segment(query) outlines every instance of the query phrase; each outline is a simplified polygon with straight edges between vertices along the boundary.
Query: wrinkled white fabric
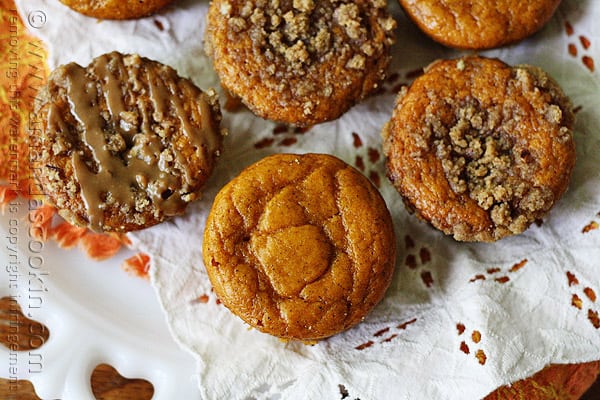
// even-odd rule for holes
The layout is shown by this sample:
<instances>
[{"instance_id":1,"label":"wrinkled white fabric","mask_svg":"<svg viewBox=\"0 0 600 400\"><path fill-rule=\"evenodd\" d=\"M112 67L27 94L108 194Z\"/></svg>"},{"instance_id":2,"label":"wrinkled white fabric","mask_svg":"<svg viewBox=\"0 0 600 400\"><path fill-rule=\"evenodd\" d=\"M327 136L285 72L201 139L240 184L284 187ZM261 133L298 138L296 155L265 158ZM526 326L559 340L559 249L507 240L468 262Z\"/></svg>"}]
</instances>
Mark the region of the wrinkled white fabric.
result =
<instances>
[{"instance_id":1,"label":"wrinkled white fabric","mask_svg":"<svg viewBox=\"0 0 600 400\"><path fill-rule=\"evenodd\" d=\"M398 195L386 180L379 133L383 124L390 118L398 84L410 82L412 73L435 59L463 54L436 44L425 37L406 19L395 2L389 4L399 24L389 79L381 93L356 106L336 121L319 125L304 133L282 128L244 111L224 114L223 124L229 131L217 169L208 184L203 199L190 206L186 215L131 236L135 248L152 255L151 278L174 338L196 357L200 393L206 398L245 399L249 398L326 399L352 398L371 399L478 399L500 386L528 376L551 363L573 363L600 359L600 333L597 320L600 304L593 294L600 295L600 229L594 229L600 218L600 76L584 64L584 57L600 62L600 1L565 0L549 24L541 32L519 44L481 53L513 64L526 63L537 65L549 72L562 86L578 108L576 129L577 163L569 191L542 222L520 235L491 244L458 243L408 215ZM251 329L216 302L203 266L201 248L205 219L217 190L249 164L275 152L324 152L340 157L380 183L380 189L392 213L398 240L398 257L394 281L382 303L357 327L311 346L293 342L286 343ZM73 60L85 65L95 56L113 50L138 53L176 67L180 74L191 78L202 88L218 87L218 82L201 48L208 1L178 1L156 16L134 21L98 21L74 13L56 1L18 0L19 12L25 17L40 9L47 17L44 24L30 30L48 43L51 67Z\"/></svg>"}]
</instances>

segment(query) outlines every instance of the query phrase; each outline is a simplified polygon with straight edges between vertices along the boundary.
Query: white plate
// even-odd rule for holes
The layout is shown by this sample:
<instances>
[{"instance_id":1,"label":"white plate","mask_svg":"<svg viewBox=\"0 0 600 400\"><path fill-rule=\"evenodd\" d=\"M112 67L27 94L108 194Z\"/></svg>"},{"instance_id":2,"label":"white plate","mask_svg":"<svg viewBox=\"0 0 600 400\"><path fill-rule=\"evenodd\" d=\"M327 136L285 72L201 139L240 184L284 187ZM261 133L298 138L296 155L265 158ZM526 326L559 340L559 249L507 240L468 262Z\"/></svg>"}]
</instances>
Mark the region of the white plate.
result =
<instances>
[{"instance_id":1,"label":"white plate","mask_svg":"<svg viewBox=\"0 0 600 400\"><path fill-rule=\"evenodd\" d=\"M1 253L0 296L14 296L27 316L45 324L49 328L50 338L40 349L27 352L12 352L0 345L0 358L5 365L0 370L0 376L7 379L27 379L33 383L39 397L46 399L81 400L94 398L90 384L91 373L98 364L107 363L115 367L124 377L148 379L155 387L154 399L192 399L198 397L197 383L194 374L195 368L192 356L180 349L173 340L153 290L147 281L129 275L119 267L122 260L131 255L129 251L122 251L113 258L102 262L92 261L78 249L66 250L60 249L51 240L43 244L29 236L30 223L27 218L28 202L21 199L16 211L10 206L0 218ZM15 276L13 268L16 264L19 269ZM18 256L12 254L18 248Z\"/></svg>"}]
</instances>

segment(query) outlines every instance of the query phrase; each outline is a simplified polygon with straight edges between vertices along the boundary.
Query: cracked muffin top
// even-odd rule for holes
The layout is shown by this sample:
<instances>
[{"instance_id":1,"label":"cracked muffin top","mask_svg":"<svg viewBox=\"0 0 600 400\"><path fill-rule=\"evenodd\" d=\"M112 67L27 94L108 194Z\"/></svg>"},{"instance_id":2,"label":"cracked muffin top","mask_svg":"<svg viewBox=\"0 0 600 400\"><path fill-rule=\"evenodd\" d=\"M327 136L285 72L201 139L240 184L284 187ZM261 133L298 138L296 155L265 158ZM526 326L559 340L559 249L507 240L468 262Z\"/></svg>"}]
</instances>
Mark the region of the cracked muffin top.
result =
<instances>
[{"instance_id":1,"label":"cracked muffin top","mask_svg":"<svg viewBox=\"0 0 600 400\"><path fill-rule=\"evenodd\" d=\"M498 47L519 41L533 34L543 27L552 16L561 0L493 0L398 0L406 13L417 25L426 34L436 41L447 46L462 49L486 49Z\"/></svg>"},{"instance_id":2,"label":"cracked muffin top","mask_svg":"<svg viewBox=\"0 0 600 400\"><path fill-rule=\"evenodd\" d=\"M394 39L395 20L387 13L387 2L380 0L338 1L290 0L273 1L257 0L214 0L209 8L205 45L207 54L212 58L214 66L224 88L240 99L256 114L264 118L306 126L337 118L353 105L378 88L390 59L389 51Z\"/></svg>"},{"instance_id":3,"label":"cracked muffin top","mask_svg":"<svg viewBox=\"0 0 600 400\"><path fill-rule=\"evenodd\" d=\"M494 241L509 235L521 233L533 222L546 214L567 188L575 162L575 148L572 131L574 120L571 102L555 81L539 68L527 65L510 66L496 59L471 56L455 60L443 60L434 63L399 96L391 119L382 132L389 178L402 196L409 210L435 227L461 241Z\"/></svg>"},{"instance_id":4,"label":"cracked muffin top","mask_svg":"<svg viewBox=\"0 0 600 400\"><path fill-rule=\"evenodd\" d=\"M291 154L278 154L266 158L249 167L222 189L217 196L207 222L203 245L204 262L216 294L223 304L249 324L262 331L285 339L315 340L327 337L349 328L362 320L382 298L391 281L395 260L395 238L390 215L380 194L365 176L344 162L330 155L318 154L295 155Z\"/></svg>"},{"instance_id":5,"label":"cracked muffin top","mask_svg":"<svg viewBox=\"0 0 600 400\"><path fill-rule=\"evenodd\" d=\"M172 67L135 55L125 55L115 52L98 56L85 68L73 63L61 66L50 74L47 84L37 98L36 111L45 124L39 143L39 155L34 172L50 203L57 207L61 216L73 224L88 227L96 231L128 232L151 226L171 216L183 213L188 203L200 196L202 187L211 173L222 144L221 115L216 94L212 91L204 93L189 80L179 77Z\"/></svg>"}]
</instances>

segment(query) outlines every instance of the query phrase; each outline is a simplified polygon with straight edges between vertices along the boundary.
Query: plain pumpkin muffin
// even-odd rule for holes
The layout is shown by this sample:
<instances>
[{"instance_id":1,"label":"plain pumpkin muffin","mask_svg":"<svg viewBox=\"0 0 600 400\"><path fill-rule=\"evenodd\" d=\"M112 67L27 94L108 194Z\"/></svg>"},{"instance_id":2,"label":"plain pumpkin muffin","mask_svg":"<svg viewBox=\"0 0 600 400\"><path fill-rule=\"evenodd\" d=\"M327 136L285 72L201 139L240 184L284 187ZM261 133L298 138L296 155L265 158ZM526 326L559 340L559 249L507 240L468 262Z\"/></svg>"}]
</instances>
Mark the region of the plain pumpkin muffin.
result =
<instances>
[{"instance_id":1,"label":"plain pumpkin muffin","mask_svg":"<svg viewBox=\"0 0 600 400\"><path fill-rule=\"evenodd\" d=\"M265 333L288 339L313 340L324 338L345 330L361 321L382 298L391 281L395 263L395 237L389 212L377 189L357 170L333 156L321 154L278 154L266 158L249 167L225 186L218 194L208 218L203 243L203 258L214 291L223 304L247 323Z\"/></svg>"},{"instance_id":2,"label":"plain pumpkin muffin","mask_svg":"<svg viewBox=\"0 0 600 400\"><path fill-rule=\"evenodd\" d=\"M127 55L114 52L98 56L86 68L74 63L60 66L51 73L45 86L37 96L36 112L45 124L39 143L39 157L34 173L50 203L57 207L59 214L74 225L89 227L96 231L128 232L152 226L172 216L183 213L188 203L199 197L204 184L212 172L221 148L223 132L220 128L221 114L216 93L212 91L204 92L187 79L180 77L174 69L158 62L135 55Z\"/></svg>"},{"instance_id":3,"label":"plain pumpkin muffin","mask_svg":"<svg viewBox=\"0 0 600 400\"><path fill-rule=\"evenodd\" d=\"M387 11L387 2L382 0L335 1L287 0L269 2L261 0L213 0L209 8L205 47L224 88L235 97L239 97L246 106L260 117L301 126L307 126L337 118L355 104L379 88L390 60L390 48L394 41L395 21Z\"/></svg>"},{"instance_id":4,"label":"plain pumpkin muffin","mask_svg":"<svg viewBox=\"0 0 600 400\"><path fill-rule=\"evenodd\" d=\"M487 49L505 45L519 41L531 35L541 29L552 16L561 0L457 0L398 0L406 13L422 31L436 41L450 47L465 49Z\"/></svg>"},{"instance_id":5,"label":"plain pumpkin muffin","mask_svg":"<svg viewBox=\"0 0 600 400\"><path fill-rule=\"evenodd\" d=\"M88 16L101 19L115 19L119 20L128 19L135 19L151 15L172 2L174 0L59 0L64 4L75 11Z\"/></svg>"},{"instance_id":6,"label":"plain pumpkin muffin","mask_svg":"<svg viewBox=\"0 0 600 400\"><path fill-rule=\"evenodd\" d=\"M555 81L539 68L527 65L511 67L500 60L471 56L459 59L438 61L426 68L425 73L399 95L391 119L383 129L383 144L389 178L403 198L409 210L435 227L461 241L494 241L509 235L521 233L533 222L543 217L567 189L575 161L575 148L573 137L574 116L570 101Z\"/></svg>"}]
</instances>

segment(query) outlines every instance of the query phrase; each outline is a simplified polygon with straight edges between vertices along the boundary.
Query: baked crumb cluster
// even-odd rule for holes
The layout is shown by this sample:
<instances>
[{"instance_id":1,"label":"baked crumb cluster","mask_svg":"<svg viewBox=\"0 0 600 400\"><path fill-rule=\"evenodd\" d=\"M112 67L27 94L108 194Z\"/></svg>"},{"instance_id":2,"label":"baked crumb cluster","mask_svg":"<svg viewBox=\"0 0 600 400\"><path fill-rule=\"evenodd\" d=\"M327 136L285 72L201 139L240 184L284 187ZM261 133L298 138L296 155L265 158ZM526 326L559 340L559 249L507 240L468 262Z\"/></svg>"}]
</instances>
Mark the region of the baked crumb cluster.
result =
<instances>
[{"instance_id":1,"label":"baked crumb cluster","mask_svg":"<svg viewBox=\"0 0 600 400\"><path fill-rule=\"evenodd\" d=\"M392 44L393 40L391 32L395 27L395 21L387 14L385 1L366 2L297 0L289 1L259 1L242 2L224 1L220 7L220 12L226 19L229 30L228 38L234 42L240 32L247 32L254 48L263 50L258 56L271 65L265 72L282 77L310 74L310 65L328 60L338 55L353 54L345 66L354 69L364 69L366 65L366 58L382 53L386 45ZM383 41L373 35L374 28L368 29L370 24L375 24L388 37ZM338 35L341 31L346 35Z\"/></svg>"},{"instance_id":2,"label":"baked crumb cluster","mask_svg":"<svg viewBox=\"0 0 600 400\"><path fill-rule=\"evenodd\" d=\"M197 198L201 188L210 173L221 146L220 111L216 92L203 93L191 81L178 77L173 68L135 55L124 55L114 52L96 58L86 69L73 63L59 67L51 75L37 105L38 111L47 116L47 125L42 139L44 144L38 178L52 202L66 219L78 225L89 226L98 231L128 231L152 225L171 215L181 214L189 202Z\"/></svg>"},{"instance_id":3,"label":"baked crumb cluster","mask_svg":"<svg viewBox=\"0 0 600 400\"><path fill-rule=\"evenodd\" d=\"M345 0L323 1L306 0L252 1L218 0L211 4L206 39L206 51L212 57L224 87L240 98L259 115L273 119L302 124L306 121L333 119L342 113L335 108L346 109L372 91L383 78L389 59L389 49L394 41L395 20L388 14L386 1L349 1ZM292 109L298 116L280 116L270 108L277 106ZM333 111L326 118L312 114L326 113L318 110L321 102ZM341 101L343 105L327 106L328 101L336 103ZM344 91L338 98L333 97L334 91ZM259 91L262 95L252 96L251 90Z\"/></svg>"},{"instance_id":4,"label":"baked crumb cluster","mask_svg":"<svg viewBox=\"0 0 600 400\"><path fill-rule=\"evenodd\" d=\"M466 57L456 60L442 60L431 65L422 76L400 95L391 121L383 130L384 146L390 178L405 200L409 208L438 228L459 240L491 241L522 232L534 221L545 214L566 189L574 163L575 155L572 133L574 118L570 102L556 83L541 69L527 65L511 67L497 60L475 57Z\"/></svg>"},{"instance_id":5,"label":"baked crumb cluster","mask_svg":"<svg viewBox=\"0 0 600 400\"><path fill-rule=\"evenodd\" d=\"M457 107L456 123L448 129L435 130L433 145L437 157L441 160L444 172L454 192L460 194L466 193L483 209L489 211L494 224L509 227L510 231L519 232L524 230L534 216L525 215L521 212L530 213L549 209L553 201L552 191L532 188L527 176L521 176L530 173L533 166L526 163L529 153L524 151L520 156L526 162L520 164L513 153L514 141L507 133L507 126L502 126L502 112L498 109L481 110L477 105L471 104L467 106Z\"/></svg>"}]
</instances>

